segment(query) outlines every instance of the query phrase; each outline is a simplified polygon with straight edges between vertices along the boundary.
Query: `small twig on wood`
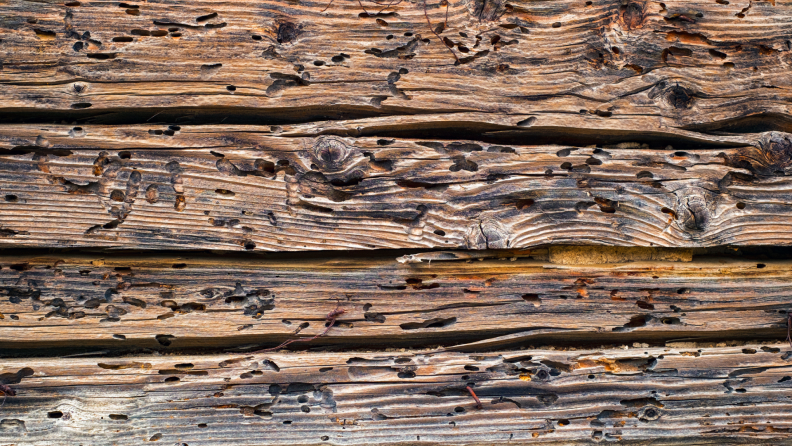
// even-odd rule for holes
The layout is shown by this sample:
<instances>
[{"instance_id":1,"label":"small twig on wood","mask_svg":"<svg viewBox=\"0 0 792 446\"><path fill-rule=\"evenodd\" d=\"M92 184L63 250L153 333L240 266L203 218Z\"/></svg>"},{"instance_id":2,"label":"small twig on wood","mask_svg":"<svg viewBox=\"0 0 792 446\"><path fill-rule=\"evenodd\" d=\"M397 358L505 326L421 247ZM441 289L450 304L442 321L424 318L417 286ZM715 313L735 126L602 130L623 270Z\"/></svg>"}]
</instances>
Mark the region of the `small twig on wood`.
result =
<instances>
[{"instance_id":1,"label":"small twig on wood","mask_svg":"<svg viewBox=\"0 0 792 446\"><path fill-rule=\"evenodd\" d=\"M368 12L363 5L361 0L357 0L359 5L363 10L367 16L371 17L372 15L369 13Z\"/></svg>"},{"instance_id":2,"label":"small twig on wood","mask_svg":"<svg viewBox=\"0 0 792 446\"><path fill-rule=\"evenodd\" d=\"M1 404L0 402L0 406L1 408L4 404L7 396L15 396L16 392L10 387L9 386L4 384L0 384L0 391L3 395L3 399Z\"/></svg>"},{"instance_id":3,"label":"small twig on wood","mask_svg":"<svg viewBox=\"0 0 792 446\"><path fill-rule=\"evenodd\" d=\"M332 4L334 0L331 0L325 8L321 11L322 13L326 11Z\"/></svg>"},{"instance_id":4,"label":"small twig on wood","mask_svg":"<svg viewBox=\"0 0 792 446\"><path fill-rule=\"evenodd\" d=\"M466 388L470 393L473 398L476 402L476 406L479 410L483 408L481 402L475 393L470 386L466 386Z\"/></svg>"},{"instance_id":5,"label":"small twig on wood","mask_svg":"<svg viewBox=\"0 0 792 446\"><path fill-rule=\"evenodd\" d=\"M792 313L788 312L787 321L787 323L788 335L786 340L790 343L790 347L792 348Z\"/></svg>"},{"instance_id":6,"label":"small twig on wood","mask_svg":"<svg viewBox=\"0 0 792 446\"><path fill-rule=\"evenodd\" d=\"M428 16L426 0L424 0L423 4L424 14L428 25L431 32L440 40L441 44L447 48L452 54L456 60L457 64L461 63L459 59L453 49L445 43L445 42L435 30L432 25Z\"/></svg>"},{"instance_id":7,"label":"small twig on wood","mask_svg":"<svg viewBox=\"0 0 792 446\"><path fill-rule=\"evenodd\" d=\"M151 117L149 119L148 118L146 122L148 122L155 117L160 114L164 112L162 111L159 112L155 114Z\"/></svg>"},{"instance_id":8,"label":"small twig on wood","mask_svg":"<svg viewBox=\"0 0 792 446\"><path fill-rule=\"evenodd\" d=\"M389 0L391 1L387 4L374 15L378 15L387 9L391 8L391 7L399 5L403 0ZM376 4L381 5L384 3L378 0L371 0Z\"/></svg>"},{"instance_id":9,"label":"small twig on wood","mask_svg":"<svg viewBox=\"0 0 792 446\"><path fill-rule=\"evenodd\" d=\"M329 323L324 331L310 338L302 339L290 339L275 347L261 350L255 351L251 353L259 353L272 351L277 350L286 346L292 343L299 342L308 342L316 339L328 333L333 326L335 322L338 317L346 312L344 309L337 306L336 309L327 314L326 321Z\"/></svg>"}]
</instances>

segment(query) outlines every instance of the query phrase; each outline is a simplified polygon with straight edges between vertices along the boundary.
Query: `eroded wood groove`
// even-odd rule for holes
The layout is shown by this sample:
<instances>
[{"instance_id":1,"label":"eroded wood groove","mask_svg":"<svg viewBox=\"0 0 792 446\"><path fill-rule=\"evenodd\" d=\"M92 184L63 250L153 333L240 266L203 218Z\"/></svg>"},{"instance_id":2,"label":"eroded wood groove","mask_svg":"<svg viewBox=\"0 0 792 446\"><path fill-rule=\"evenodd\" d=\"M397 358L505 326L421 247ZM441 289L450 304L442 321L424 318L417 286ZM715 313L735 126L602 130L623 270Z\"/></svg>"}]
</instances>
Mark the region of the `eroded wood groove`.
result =
<instances>
[{"instance_id":1,"label":"eroded wood groove","mask_svg":"<svg viewBox=\"0 0 792 446\"><path fill-rule=\"evenodd\" d=\"M125 445L157 440L166 444L363 444L378 443L483 444L531 441L552 444L605 442L671 444L777 443L787 440L792 423L788 411L792 370L785 344L678 345L660 348L633 345L620 348L556 350L530 348L481 354L433 353L417 351L187 356L133 356L121 358L60 358L3 360L3 379L16 388L17 396L8 399L0 416L0 440L39 445L81 441ZM473 388L483 404L480 410L466 388Z\"/></svg>"}]
</instances>

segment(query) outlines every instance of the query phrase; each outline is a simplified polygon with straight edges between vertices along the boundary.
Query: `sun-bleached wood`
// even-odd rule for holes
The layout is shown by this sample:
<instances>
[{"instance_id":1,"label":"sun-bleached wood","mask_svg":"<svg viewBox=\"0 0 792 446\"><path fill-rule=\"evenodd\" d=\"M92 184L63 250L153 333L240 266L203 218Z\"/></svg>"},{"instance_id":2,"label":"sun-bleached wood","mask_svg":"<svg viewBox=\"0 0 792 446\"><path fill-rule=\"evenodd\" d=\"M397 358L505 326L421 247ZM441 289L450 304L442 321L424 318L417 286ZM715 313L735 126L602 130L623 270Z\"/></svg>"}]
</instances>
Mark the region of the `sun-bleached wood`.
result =
<instances>
[{"instance_id":1,"label":"sun-bleached wood","mask_svg":"<svg viewBox=\"0 0 792 446\"><path fill-rule=\"evenodd\" d=\"M0 5L0 248L47 248L0 253L0 383L14 390L0 409L0 442L24 445L103 444L251 445L256 444L593 444L788 443L791 435L792 357L785 342L792 271L782 249L759 252L755 245L790 246L792 223L792 1L476 0L396 2L341 0L195 1L8 0ZM278 352L254 353L289 339L308 340ZM344 309L330 327L326 314Z\"/></svg>"}]
</instances>

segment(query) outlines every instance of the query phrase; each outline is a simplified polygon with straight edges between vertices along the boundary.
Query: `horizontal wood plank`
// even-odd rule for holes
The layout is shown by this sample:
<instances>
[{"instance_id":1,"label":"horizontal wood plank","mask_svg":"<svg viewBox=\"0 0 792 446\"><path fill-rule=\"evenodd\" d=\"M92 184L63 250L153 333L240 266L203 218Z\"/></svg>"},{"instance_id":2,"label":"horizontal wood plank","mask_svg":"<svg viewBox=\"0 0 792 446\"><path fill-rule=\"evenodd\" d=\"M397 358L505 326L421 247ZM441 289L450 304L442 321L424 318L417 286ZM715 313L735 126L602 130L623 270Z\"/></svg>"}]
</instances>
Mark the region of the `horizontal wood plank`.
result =
<instances>
[{"instance_id":1,"label":"horizontal wood plank","mask_svg":"<svg viewBox=\"0 0 792 446\"><path fill-rule=\"evenodd\" d=\"M790 76L788 70L792 33L788 24L792 4L787 0L758 1L748 4L672 0L663 2L598 0L589 2L566 0L546 2L487 0L414 3L393 1L388 8L378 2L332 1L270 1L251 6L248 1L160 1L120 3L88 0L28 3L16 0L4 3L4 19L0 21L3 100L0 108L6 119L17 119L16 113L56 110L73 112L171 107L210 107L265 110L269 121L290 120L271 111L296 109L310 120L325 113L370 116L469 111L531 115L522 125L541 124L546 113L563 113L570 123L584 118L605 122L616 117L642 116L660 118L667 127L684 128L771 114L781 119L762 123L780 130L789 128Z\"/></svg>"},{"instance_id":2,"label":"horizontal wood plank","mask_svg":"<svg viewBox=\"0 0 792 446\"><path fill-rule=\"evenodd\" d=\"M4 353L22 354L28 349L60 348L73 352L150 348L162 351L203 348L233 348L243 352L273 346L288 339L307 339L325 331L325 315L339 307L346 311L326 335L307 343L291 344L289 348L338 347L378 348L398 346L471 344L463 350L489 348L527 341L559 344L637 341L658 343L676 339L783 339L786 335L786 314L792 283L789 261L755 261L721 258L698 259L688 263L644 262L610 265L557 265L525 257L463 261L400 263L394 258L338 258L278 260L155 256L151 257L67 255L36 257L24 256L0 257L0 337Z\"/></svg>"},{"instance_id":3,"label":"horizontal wood plank","mask_svg":"<svg viewBox=\"0 0 792 446\"><path fill-rule=\"evenodd\" d=\"M402 351L371 353L317 353L250 355L170 356L134 356L119 358L59 358L3 360L1 379L16 391L16 396L8 397L0 415L0 441L36 445L55 445L75 442L130 445L151 441L166 444L389 444L420 443L443 444L484 444L532 441L553 444L605 442L670 444L783 443L789 441L792 421L789 408L792 368L785 344L750 344L734 346L682 346L653 348L637 345L618 348L563 350L533 349L477 354ZM466 387L472 388L482 403L479 409Z\"/></svg>"},{"instance_id":4,"label":"horizontal wood plank","mask_svg":"<svg viewBox=\"0 0 792 446\"><path fill-rule=\"evenodd\" d=\"M268 126L118 126L10 125L0 127L0 146L9 150L0 154L0 246L97 247L120 249L196 249L277 251L404 248L529 248L551 243L670 247L789 244L788 232L792 228L790 182L785 173L792 167L792 140L787 133L769 132L687 149L628 143L583 146L499 144L470 140L333 136L313 124L293 127L281 135ZM344 128L345 123L331 123L330 128ZM370 129L385 122L369 122Z\"/></svg>"}]
</instances>

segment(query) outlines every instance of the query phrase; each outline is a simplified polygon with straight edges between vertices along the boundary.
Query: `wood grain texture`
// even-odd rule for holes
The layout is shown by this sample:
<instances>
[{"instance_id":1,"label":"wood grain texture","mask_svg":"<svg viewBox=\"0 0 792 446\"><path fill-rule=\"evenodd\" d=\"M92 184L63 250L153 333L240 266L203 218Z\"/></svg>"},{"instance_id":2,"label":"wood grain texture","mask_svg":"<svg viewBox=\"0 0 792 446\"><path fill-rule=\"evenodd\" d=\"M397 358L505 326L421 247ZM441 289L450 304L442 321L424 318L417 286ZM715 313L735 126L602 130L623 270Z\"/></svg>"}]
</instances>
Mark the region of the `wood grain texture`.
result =
<instances>
[{"instance_id":1,"label":"wood grain texture","mask_svg":"<svg viewBox=\"0 0 792 446\"><path fill-rule=\"evenodd\" d=\"M14 390L0 409L0 442L27 445L163 443L180 445L313 444L590 444L791 443L792 352L783 353L792 283L792 261L696 256L766 246L789 247L792 221L792 1L468 0L411 2L372 0L188 1L8 0L0 9L0 248L46 248L0 253L0 383ZM270 254L271 251L388 250L372 254ZM289 339L309 340L279 353L254 353ZM335 321L325 318L334 309L345 310Z\"/></svg>"},{"instance_id":2,"label":"wood grain texture","mask_svg":"<svg viewBox=\"0 0 792 446\"><path fill-rule=\"evenodd\" d=\"M468 140L336 136L319 132L316 123L273 132L270 127L166 126L112 126L14 125L0 127L0 146L9 150L0 156L0 189L5 199L0 202L1 246L89 247L146 249L293 250L412 248L528 248L550 243L680 247L787 244L792 221L790 182L786 175L792 166L792 139L786 133L768 132L719 142L715 146L659 147L635 143L604 144L587 146L499 144ZM344 123L328 126L343 129Z\"/></svg>"},{"instance_id":3,"label":"wood grain texture","mask_svg":"<svg viewBox=\"0 0 792 446\"><path fill-rule=\"evenodd\" d=\"M720 258L701 259L688 263L655 262L614 265L562 266L528 258L400 264L393 259L326 258L319 260L255 260L190 257L68 256L58 257L2 256L0 274L0 337L4 353L23 354L26 348L102 349L129 350L143 347L165 351L189 348L235 348L249 351L274 346L287 339L311 337L325 330L325 315L339 306L346 311L326 335L309 343L293 344L289 348L331 347L336 348L466 344L467 351L526 342L561 344L636 341L659 343L675 339L782 339L786 334L786 314L792 283L789 261L750 261Z\"/></svg>"},{"instance_id":4,"label":"wood grain texture","mask_svg":"<svg viewBox=\"0 0 792 446\"><path fill-rule=\"evenodd\" d=\"M67 110L117 110L121 108L194 107L249 108L263 110L313 110L314 114L342 112L373 115L474 111L532 115L533 123L542 124L544 113L563 113L569 122L591 118L604 121L620 116L660 117L668 127L704 126L762 114L777 116L784 127L789 128L791 2L780 0L751 2L675 1L660 2L599 0L595 1L507 2L501 0L436 2L395 4L378 15L367 16L383 9L372 1L271 1L254 4L242 1L156 1L120 3L84 0L31 3L15 0L3 4L0 82L5 86L2 107L10 118L18 111ZM453 47L461 63L457 62L440 37Z\"/></svg>"},{"instance_id":5,"label":"wood grain texture","mask_svg":"<svg viewBox=\"0 0 792 446\"><path fill-rule=\"evenodd\" d=\"M586 350L553 350L531 349L480 354L442 353L407 351L364 353L179 356L143 356L104 358L3 360L1 379L15 388L18 396L8 398L0 416L0 440L17 444L54 445L79 442L94 444L138 445L149 440L164 444L241 445L262 444L477 444L539 442L546 444L569 444L619 441L624 444L725 444L729 443L782 444L789 441L792 424L789 413L792 367L782 344L753 344L736 346L633 348ZM483 404L479 410L465 386L473 388Z\"/></svg>"}]
</instances>

